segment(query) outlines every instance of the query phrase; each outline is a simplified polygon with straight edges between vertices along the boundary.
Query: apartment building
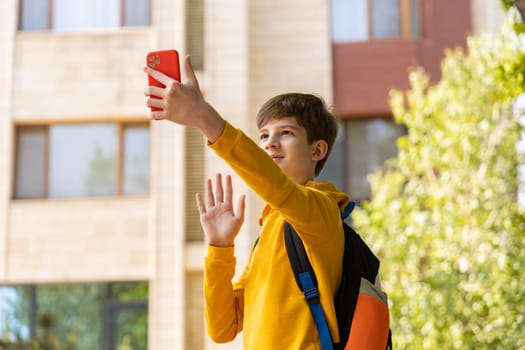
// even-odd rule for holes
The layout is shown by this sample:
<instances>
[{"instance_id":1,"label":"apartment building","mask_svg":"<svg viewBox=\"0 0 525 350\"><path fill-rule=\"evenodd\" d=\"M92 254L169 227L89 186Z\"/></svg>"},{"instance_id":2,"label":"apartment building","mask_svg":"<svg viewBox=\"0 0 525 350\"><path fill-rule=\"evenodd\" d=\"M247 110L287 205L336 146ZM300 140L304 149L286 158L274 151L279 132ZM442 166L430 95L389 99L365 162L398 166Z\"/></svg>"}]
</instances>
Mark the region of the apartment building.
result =
<instances>
[{"instance_id":1,"label":"apartment building","mask_svg":"<svg viewBox=\"0 0 525 350\"><path fill-rule=\"evenodd\" d=\"M341 120L342 130L324 178L329 178L360 200L370 195L365 175L395 153L395 138L405 130L392 122L387 100L389 88L407 88L407 68L421 64L437 79L444 48L462 45L473 24L486 22L492 12L474 10L488 6L488 0L303 0L267 1L227 0L3 0L0 4L0 194L0 339L41 337L42 322L53 323L53 331L62 342L74 341L78 349L241 349L240 337L228 345L213 344L206 336L203 315L202 267L206 248L194 201L194 192L202 192L204 180L217 172L231 172L227 165L206 148L205 141L196 131L164 122L149 122L142 92L147 80L142 70L147 51L172 47L191 56L204 94L224 117L253 137L256 133L254 114L267 98L286 91L315 92L325 98ZM263 203L241 181L234 180L235 192L247 194L246 222L237 240L238 270L242 268L259 231L257 219Z\"/></svg>"}]
</instances>

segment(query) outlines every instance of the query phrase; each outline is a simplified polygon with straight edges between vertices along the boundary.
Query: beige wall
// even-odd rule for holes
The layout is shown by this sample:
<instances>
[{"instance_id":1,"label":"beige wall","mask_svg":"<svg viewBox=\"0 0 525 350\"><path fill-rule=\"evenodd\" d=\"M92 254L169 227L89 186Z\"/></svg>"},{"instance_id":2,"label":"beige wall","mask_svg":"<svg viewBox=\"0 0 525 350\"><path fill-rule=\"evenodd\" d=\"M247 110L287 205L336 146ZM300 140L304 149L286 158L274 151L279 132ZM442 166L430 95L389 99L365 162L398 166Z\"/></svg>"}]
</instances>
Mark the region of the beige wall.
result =
<instances>
[{"instance_id":1,"label":"beige wall","mask_svg":"<svg viewBox=\"0 0 525 350\"><path fill-rule=\"evenodd\" d=\"M257 107L270 97L280 93L294 91L320 94L330 103L332 99L332 80L329 1L307 0L291 0L285 1L272 0L268 1L250 1L250 69L251 101L253 107Z\"/></svg>"},{"instance_id":2,"label":"beige wall","mask_svg":"<svg viewBox=\"0 0 525 350\"><path fill-rule=\"evenodd\" d=\"M150 47L154 32L148 28L125 28L117 33L67 34L55 34L47 32L20 32L16 35L14 55L13 90L13 105L12 114L15 122L31 121L36 118L40 120L59 121L64 118L69 121L73 118L77 120L99 118L103 120L110 118L134 117L145 118L146 114L143 101L142 89L145 79L142 69L145 61L145 50Z\"/></svg>"},{"instance_id":3,"label":"beige wall","mask_svg":"<svg viewBox=\"0 0 525 350\"><path fill-rule=\"evenodd\" d=\"M184 321L185 274L184 257L185 224L184 209L184 174L182 170L184 166L184 135L183 128L166 122L152 123L152 187L151 230L154 246L152 275L150 279L150 296L148 340L150 349L175 349L185 343ZM155 33L151 43L155 49L176 48L184 47L184 2L180 0L152 0L152 23Z\"/></svg>"},{"instance_id":4,"label":"beige wall","mask_svg":"<svg viewBox=\"0 0 525 350\"><path fill-rule=\"evenodd\" d=\"M12 130L15 125L43 122L88 122L148 120L142 92L146 79L142 71L145 53L151 49L177 48L184 57L185 37L184 0L152 0L152 26L147 28L124 28L110 33L67 34L16 32L17 1L5 0L0 3L0 103L0 271L0 283L85 282L93 281L141 279L150 281L149 320L149 348L159 350L199 346L208 349L241 349L241 337L226 345L213 344L205 335L202 316L202 292L199 288L205 251L205 242L185 243L185 187L184 157L186 152L184 128L165 122L151 123L151 190L149 196L55 200L11 200L13 147ZM275 94L290 91L316 92L331 102L331 60L328 1L308 0L263 1L233 0L229 1L205 0L205 69L197 73L206 97L223 116L252 136L256 135L254 116L261 104ZM237 240L238 272L242 269L259 229L257 221L263 203L239 180L234 179L235 193L248 193L246 223ZM223 161L206 150L206 176L212 176L216 171L232 172Z\"/></svg>"},{"instance_id":5,"label":"beige wall","mask_svg":"<svg viewBox=\"0 0 525 350\"><path fill-rule=\"evenodd\" d=\"M147 280L149 276L148 245L147 227L149 202L147 198L139 198L119 199L108 198L104 199L71 200L67 199L45 201L31 200L16 201L11 204L8 228L6 278L9 283L41 283L94 281Z\"/></svg>"},{"instance_id":6,"label":"beige wall","mask_svg":"<svg viewBox=\"0 0 525 350\"><path fill-rule=\"evenodd\" d=\"M10 169L12 168L12 124L10 119L11 111L11 101L12 91L11 87L13 74L12 69L12 64L15 27L16 0L5 0L0 3L0 53L0 94L0 282L6 278L7 240L8 235L9 205L12 178Z\"/></svg>"}]
</instances>

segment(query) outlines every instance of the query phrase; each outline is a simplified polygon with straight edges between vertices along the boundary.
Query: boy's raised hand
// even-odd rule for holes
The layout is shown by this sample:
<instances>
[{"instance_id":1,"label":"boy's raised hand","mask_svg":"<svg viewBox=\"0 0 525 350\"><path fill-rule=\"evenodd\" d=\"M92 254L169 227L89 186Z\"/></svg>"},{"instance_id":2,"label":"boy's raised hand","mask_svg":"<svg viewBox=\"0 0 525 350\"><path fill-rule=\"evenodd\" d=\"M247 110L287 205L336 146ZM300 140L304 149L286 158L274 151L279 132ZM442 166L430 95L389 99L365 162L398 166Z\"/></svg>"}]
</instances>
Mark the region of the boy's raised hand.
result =
<instances>
[{"instance_id":1,"label":"boy's raised hand","mask_svg":"<svg viewBox=\"0 0 525 350\"><path fill-rule=\"evenodd\" d=\"M212 144L220 135L224 127L224 119L206 102L201 93L198 81L192 67L189 55L187 55L184 60L185 79L180 82L162 73L147 66L143 69L147 74L163 84L165 88L150 86L144 89L144 93L146 97L146 106L151 107L157 107L163 110L151 112L151 119L156 120L168 120L178 124L199 128ZM160 98L153 98L152 95Z\"/></svg>"},{"instance_id":2,"label":"boy's raised hand","mask_svg":"<svg viewBox=\"0 0 525 350\"><path fill-rule=\"evenodd\" d=\"M207 207L202 197L200 194L196 194L196 200L200 215L200 221L209 243L211 245L220 247L233 246L234 240L240 229L244 221L245 201L245 195L241 195L238 201L236 211L233 210L232 199L233 195L232 180L230 175L227 175L224 188L223 189L222 176L219 172L216 177L216 182L215 195L211 179L207 180Z\"/></svg>"}]
</instances>

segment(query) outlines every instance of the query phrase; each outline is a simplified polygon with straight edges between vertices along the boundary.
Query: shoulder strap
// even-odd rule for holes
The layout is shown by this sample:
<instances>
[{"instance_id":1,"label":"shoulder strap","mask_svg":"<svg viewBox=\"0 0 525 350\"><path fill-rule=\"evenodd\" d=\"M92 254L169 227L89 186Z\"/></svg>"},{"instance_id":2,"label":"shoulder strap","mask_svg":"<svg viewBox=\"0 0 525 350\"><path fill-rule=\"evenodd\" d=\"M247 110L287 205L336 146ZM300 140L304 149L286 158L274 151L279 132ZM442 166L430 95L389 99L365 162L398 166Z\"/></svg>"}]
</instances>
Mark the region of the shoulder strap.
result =
<instances>
[{"instance_id":1,"label":"shoulder strap","mask_svg":"<svg viewBox=\"0 0 525 350\"><path fill-rule=\"evenodd\" d=\"M298 286L303 293L308 304L317 327L321 344L322 350L333 350L333 345L332 340L326 319L320 303L319 294L317 284L317 279L306 254L304 246L299 236L290 224L286 222L284 231L285 243L288 255Z\"/></svg>"},{"instance_id":2,"label":"shoulder strap","mask_svg":"<svg viewBox=\"0 0 525 350\"><path fill-rule=\"evenodd\" d=\"M341 349L345 346L349 336L356 305L359 294L361 282L361 278L365 278L372 284L374 284L379 270L379 261L359 235L350 226L343 222L343 227L345 238L341 283L334 299L335 306L338 311L338 321Z\"/></svg>"}]
</instances>

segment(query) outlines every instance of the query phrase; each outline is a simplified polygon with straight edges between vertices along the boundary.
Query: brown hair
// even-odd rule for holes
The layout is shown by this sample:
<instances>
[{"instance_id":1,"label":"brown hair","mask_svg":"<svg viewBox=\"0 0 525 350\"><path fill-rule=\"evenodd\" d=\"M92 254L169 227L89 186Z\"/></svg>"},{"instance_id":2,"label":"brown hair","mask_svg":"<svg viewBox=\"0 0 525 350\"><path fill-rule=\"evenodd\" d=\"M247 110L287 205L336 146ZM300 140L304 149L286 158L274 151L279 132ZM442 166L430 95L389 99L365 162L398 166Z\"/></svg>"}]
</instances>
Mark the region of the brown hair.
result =
<instances>
[{"instance_id":1,"label":"brown hair","mask_svg":"<svg viewBox=\"0 0 525 350\"><path fill-rule=\"evenodd\" d=\"M315 141L322 140L326 141L328 145L328 150L326 156L316 164L315 175L318 176L325 164L331 151L337 135L338 126L335 117L328 110L323 99L315 95L298 93L286 93L274 97L269 100L262 106L257 115L256 122L259 129L265 125L269 120L287 117L295 117L299 125L305 128L307 135L307 140L310 145Z\"/></svg>"}]
</instances>

